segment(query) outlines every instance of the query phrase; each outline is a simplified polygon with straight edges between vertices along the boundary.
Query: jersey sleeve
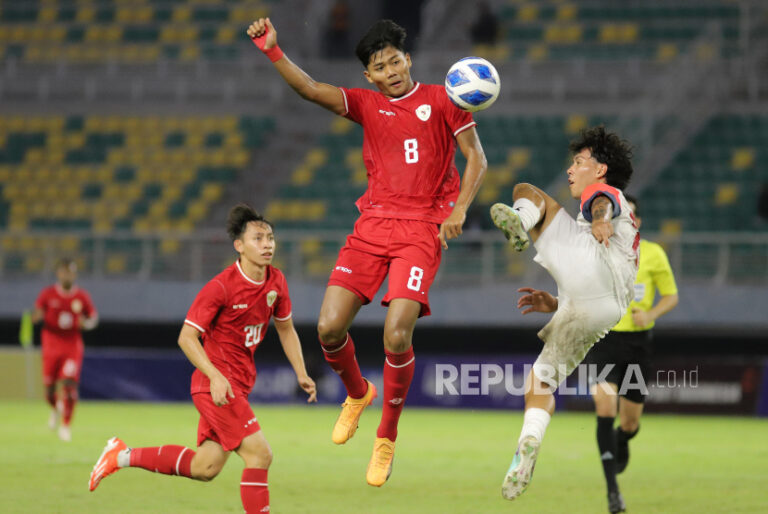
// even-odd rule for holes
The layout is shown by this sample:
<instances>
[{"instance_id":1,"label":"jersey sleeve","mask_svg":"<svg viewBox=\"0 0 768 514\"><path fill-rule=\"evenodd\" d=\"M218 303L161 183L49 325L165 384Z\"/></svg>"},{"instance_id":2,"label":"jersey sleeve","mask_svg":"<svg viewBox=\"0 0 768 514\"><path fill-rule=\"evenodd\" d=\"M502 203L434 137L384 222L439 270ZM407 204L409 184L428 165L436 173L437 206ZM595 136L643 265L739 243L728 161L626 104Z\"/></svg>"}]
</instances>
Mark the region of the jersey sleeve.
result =
<instances>
[{"instance_id":1,"label":"jersey sleeve","mask_svg":"<svg viewBox=\"0 0 768 514\"><path fill-rule=\"evenodd\" d=\"M373 92L360 88L345 88L341 87L340 89L344 97L345 107L345 112L343 116L357 123L362 124L364 120L364 108L367 102L367 95Z\"/></svg>"},{"instance_id":2,"label":"jersey sleeve","mask_svg":"<svg viewBox=\"0 0 768 514\"><path fill-rule=\"evenodd\" d=\"M442 100L444 116L447 124L455 138L458 134L476 125L471 113L470 113L459 108L454 104L449 99L443 88L443 89L439 90L442 94Z\"/></svg>"},{"instance_id":3,"label":"jersey sleeve","mask_svg":"<svg viewBox=\"0 0 768 514\"><path fill-rule=\"evenodd\" d=\"M184 323L189 325L204 333L209 329L212 322L216 317L220 310L226 303L226 290L223 284L218 280L215 279L210 281L200 290L187 313Z\"/></svg>"},{"instance_id":4,"label":"jersey sleeve","mask_svg":"<svg viewBox=\"0 0 768 514\"><path fill-rule=\"evenodd\" d=\"M83 313L86 317L90 318L97 315L97 311L94 305L90 296L86 291L82 291L83 301Z\"/></svg>"},{"instance_id":5,"label":"jersey sleeve","mask_svg":"<svg viewBox=\"0 0 768 514\"><path fill-rule=\"evenodd\" d=\"M43 312L45 309L46 301L49 294L49 288L46 287L40 292L35 302L35 308L39 309Z\"/></svg>"},{"instance_id":6,"label":"jersey sleeve","mask_svg":"<svg viewBox=\"0 0 768 514\"><path fill-rule=\"evenodd\" d=\"M278 296L273 313L275 320L280 321L286 321L292 317L292 306L288 286L285 277L281 274L280 280L281 284L280 288L281 292Z\"/></svg>"},{"instance_id":7,"label":"jersey sleeve","mask_svg":"<svg viewBox=\"0 0 768 514\"><path fill-rule=\"evenodd\" d=\"M621 204L619 191L615 188L606 184L601 183L597 183L586 187L581 196L581 205L580 210L586 221L592 222L592 218L591 209L593 201L599 196L604 196L611 200L613 207L612 219L618 217L621 213L622 208Z\"/></svg>"},{"instance_id":8,"label":"jersey sleeve","mask_svg":"<svg viewBox=\"0 0 768 514\"><path fill-rule=\"evenodd\" d=\"M659 293L663 296L676 295L678 292L675 279L667 256L661 246L656 245L654 249L653 267L651 272L654 283Z\"/></svg>"}]
</instances>

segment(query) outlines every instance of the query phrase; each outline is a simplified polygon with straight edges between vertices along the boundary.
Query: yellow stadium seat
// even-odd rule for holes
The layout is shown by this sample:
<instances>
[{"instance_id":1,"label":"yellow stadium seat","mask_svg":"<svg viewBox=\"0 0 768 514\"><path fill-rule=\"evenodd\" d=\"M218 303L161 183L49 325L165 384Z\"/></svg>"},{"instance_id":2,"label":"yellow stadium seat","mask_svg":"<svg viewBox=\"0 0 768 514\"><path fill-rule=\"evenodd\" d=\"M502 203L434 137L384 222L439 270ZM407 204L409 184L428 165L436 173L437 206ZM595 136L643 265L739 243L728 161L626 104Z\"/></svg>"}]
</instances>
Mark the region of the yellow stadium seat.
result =
<instances>
[{"instance_id":1,"label":"yellow stadium seat","mask_svg":"<svg viewBox=\"0 0 768 514\"><path fill-rule=\"evenodd\" d=\"M527 51L527 55L528 59L535 61L540 61L546 59L548 55L548 47L544 44L533 44L528 47Z\"/></svg>"},{"instance_id":2,"label":"yellow stadium seat","mask_svg":"<svg viewBox=\"0 0 768 514\"><path fill-rule=\"evenodd\" d=\"M581 114L573 114L568 116L566 120L565 129L566 134L571 135L578 134L582 130L587 127L588 121L587 117Z\"/></svg>"},{"instance_id":3,"label":"yellow stadium seat","mask_svg":"<svg viewBox=\"0 0 768 514\"><path fill-rule=\"evenodd\" d=\"M517 11L517 20L521 22L527 22L534 21L538 19L539 11L538 6L532 3L530 3L521 6Z\"/></svg>"},{"instance_id":4,"label":"yellow stadium seat","mask_svg":"<svg viewBox=\"0 0 768 514\"><path fill-rule=\"evenodd\" d=\"M32 273L36 273L40 272L44 269L45 261L44 257L34 254L33 255L29 255L24 258L24 268L26 272Z\"/></svg>"},{"instance_id":5,"label":"yellow stadium seat","mask_svg":"<svg viewBox=\"0 0 768 514\"><path fill-rule=\"evenodd\" d=\"M741 171L753 167L755 160L755 148L734 148L731 158L731 169L735 171Z\"/></svg>"},{"instance_id":6,"label":"yellow stadium seat","mask_svg":"<svg viewBox=\"0 0 768 514\"><path fill-rule=\"evenodd\" d=\"M173 238L167 238L162 240L160 246L160 250L163 255L172 255L178 253L180 246L180 240Z\"/></svg>"},{"instance_id":7,"label":"yellow stadium seat","mask_svg":"<svg viewBox=\"0 0 768 514\"><path fill-rule=\"evenodd\" d=\"M556 13L556 19L562 21L568 21L576 19L578 11L577 6L571 3L567 3L558 6Z\"/></svg>"},{"instance_id":8,"label":"yellow stadium seat","mask_svg":"<svg viewBox=\"0 0 768 514\"><path fill-rule=\"evenodd\" d=\"M122 254L111 254L106 257L105 268L108 273L117 274L125 272L127 265L127 257Z\"/></svg>"},{"instance_id":9,"label":"yellow stadium seat","mask_svg":"<svg viewBox=\"0 0 768 514\"><path fill-rule=\"evenodd\" d=\"M716 206L722 206L731 205L735 203L739 197L739 185L734 183L722 183L717 185L714 202Z\"/></svg>"},{"instance_id":10,"label":"yellow stadium seat","mask_svg":"<svg viewBox=\"0 0 768 514\"><path fill-rule=\"evenodd\" d=\"M662 220L661 225L661 233L667 235L678 235L682 233L682 221L678 219L671 218Z\"/></svg>"}]
</instances>

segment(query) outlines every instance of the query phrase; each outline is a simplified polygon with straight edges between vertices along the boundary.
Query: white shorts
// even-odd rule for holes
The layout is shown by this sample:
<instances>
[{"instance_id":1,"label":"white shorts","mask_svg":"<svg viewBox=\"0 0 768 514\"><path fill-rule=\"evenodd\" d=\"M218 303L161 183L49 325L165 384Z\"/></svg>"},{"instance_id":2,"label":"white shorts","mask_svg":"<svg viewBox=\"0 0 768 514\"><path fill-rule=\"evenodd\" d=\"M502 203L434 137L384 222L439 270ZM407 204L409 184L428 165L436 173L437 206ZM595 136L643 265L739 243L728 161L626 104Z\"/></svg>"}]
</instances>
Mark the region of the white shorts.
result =
<instances>
[{"instance_id":1,"label":"white shorts","mask_svg":"<svg viewBox=\"0 0 768 514\"><path fill-rule=\"evenodd\" d=\"M577 367L593 344L601 339L620 319L624 312L615 292L613 275L598 242L594 238L591 233L581 228L562 208L534 244L538 253L534 260L548 270L558 285L558 308L552 318L538 334L545 344L533 367L533 371L537 378L555 388Z\"/></svg>"}]
</instances>

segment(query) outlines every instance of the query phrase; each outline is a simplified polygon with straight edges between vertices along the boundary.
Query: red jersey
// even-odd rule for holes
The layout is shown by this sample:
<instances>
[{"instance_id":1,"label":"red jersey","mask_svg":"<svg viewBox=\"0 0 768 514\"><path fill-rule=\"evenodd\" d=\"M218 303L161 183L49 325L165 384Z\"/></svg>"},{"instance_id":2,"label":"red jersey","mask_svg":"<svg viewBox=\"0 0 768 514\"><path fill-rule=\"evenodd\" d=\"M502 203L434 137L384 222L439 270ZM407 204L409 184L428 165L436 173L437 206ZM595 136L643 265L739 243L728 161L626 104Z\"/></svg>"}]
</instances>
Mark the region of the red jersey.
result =
<instances>
[{"instance_id":1,"label":"red jersey","mask_svg":"<svg viewBox=\"0 0 768 514\"><path fill-rule=\"evenodd\" d=\"M283 321L291 318L291 303L285 278L281 271L271 266L267 266L264 281L257 282L246 276L237 260L207 283L198 294L187 313L185 323L201 331L204 351L212 363L229 381L235 393L247 396L255 384L256 372L253 356L255 351L265 334L271 317ZM194 370L191 382L191 393L209 392L211 387L208 379L200 370Z\"/></svg>"},{"instance_id":2,"label":"red jersey","mask_svg":"<svg viewBox=\"0 0 768 514\"><path fill-rule=\"evenodd\" d=\"M68 291L64 290L60 285L56 284L43 288L34 305L43 312L42 342L44 347L60 347L69 346L82 342L80 324L81 318L89 318L96 315L96 310L88 293L84 290L74 286Z\"/></svg>"},{"instance_id":3,"label":"red jersey","mask_svg":"<svg viewBox=\"0 0 768 514\"><path fill-rule=\"evenodd\" d=\"M344 116L362 125L364 133L363 158L367 170L368 184L367 190L356 202L359 211L367 215L442 223L451 212L460 190L460 178L454 162L456 145L455 138L459 133L476 125L470 113L459 109L448 99L444 86L415 83L411 91L399 98L391 98L373 90L340 88L344 96L346 112Z\"/></svg>"}]
</instances>

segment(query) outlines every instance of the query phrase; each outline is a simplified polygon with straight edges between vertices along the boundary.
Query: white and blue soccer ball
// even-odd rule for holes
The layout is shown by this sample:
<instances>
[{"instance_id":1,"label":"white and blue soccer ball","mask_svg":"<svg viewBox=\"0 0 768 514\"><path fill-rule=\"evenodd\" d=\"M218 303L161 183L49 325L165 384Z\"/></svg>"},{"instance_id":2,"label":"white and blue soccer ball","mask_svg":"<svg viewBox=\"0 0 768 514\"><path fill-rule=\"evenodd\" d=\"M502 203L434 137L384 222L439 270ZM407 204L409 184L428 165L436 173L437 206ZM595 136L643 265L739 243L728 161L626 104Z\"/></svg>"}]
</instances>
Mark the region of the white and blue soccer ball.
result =
<instances>
[{"instance_id":1,"label":"white and blue soccer ball","mask_svg":"<svg viewBox=\"0 0 768 514\"><path fill-rule=\"evenodd\" d=\"M498 97L500 90L500 79L497 71L491 63L485 59L478 57L466 57L453 64L446 75L445 84L446 93L451 101L460 108L466 111L473 112L485 109L492 105Z\"/></svg>"}]
</instances>

